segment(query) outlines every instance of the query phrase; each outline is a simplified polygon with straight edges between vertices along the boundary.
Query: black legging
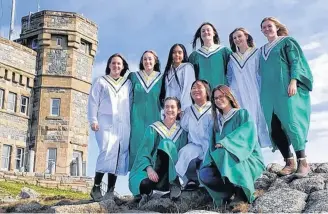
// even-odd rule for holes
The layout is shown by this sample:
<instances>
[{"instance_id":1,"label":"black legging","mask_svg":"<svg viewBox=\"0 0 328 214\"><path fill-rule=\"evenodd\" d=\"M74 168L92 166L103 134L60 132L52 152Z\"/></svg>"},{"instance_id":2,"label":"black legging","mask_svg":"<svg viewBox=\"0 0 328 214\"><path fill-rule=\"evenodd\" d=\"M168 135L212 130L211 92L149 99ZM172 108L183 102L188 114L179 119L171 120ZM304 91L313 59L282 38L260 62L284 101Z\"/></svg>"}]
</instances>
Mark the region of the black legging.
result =
<instances>
[{"instance_id":1,"label":"black legging","mask_svg":"<svg viewBox=\"0 0 328 214\"><path fill-rule=\"evenodd\" d=\"M282 155L285 159L292 157L293 155L290 149L288 139L286 135L286 134L282 128L281 123L279 119L276 114L273 114L272 117L271 125L272 129L272 133L271 134L272 138L280 151Z\"/></svg>"},{"instance_id":2,"label":"black legging","mask_svg":"<svg viewBox=\"0 0 328 214\"><path fill-rule=\"evenodd\" d=\"M160 150L158 150L157 153L157 157L155 166L156 166L154 170L158 174L159 180L163 179L164 175L168 172L169 161L169 157L168 156L164 151ZM140 194L150 194L151 192L155 187L157 183L156 183L152 181L148 178L145 178L140 184L139 190L140 188Z\"/></svg>"},{"instance_id":3,"label":"black legging","mask_svg":"<svg viewBox=\"0 0 328 214\"><path fill-rule=\"evenodd\" d=\"M272 133L271 135L281 153L285 159L288 158L293 157L293 155L290 149L288 139L286 134L283 129L282 129L280 120L279 119L276 114L273 114L272 117L271 125L272 129ZM296 154L297 158L305 158L305 150L299 150L301 151L296 151Z\"/></svg>"},{"instance_id":4,"label":"black legging","mask_svg":"<svg viewBox=\"0 0 328 214\"><path fill-rule=\"evenodd\" d=\"M108 184L107 182L108 187L107 191L113 191L114 188L116 183L117 177L116 175L109 173L108 174ZM98 186L100 185L104 175L104 173L98 172L96 172L94 180L94 184Z\"/></svg>"}]
</instances>

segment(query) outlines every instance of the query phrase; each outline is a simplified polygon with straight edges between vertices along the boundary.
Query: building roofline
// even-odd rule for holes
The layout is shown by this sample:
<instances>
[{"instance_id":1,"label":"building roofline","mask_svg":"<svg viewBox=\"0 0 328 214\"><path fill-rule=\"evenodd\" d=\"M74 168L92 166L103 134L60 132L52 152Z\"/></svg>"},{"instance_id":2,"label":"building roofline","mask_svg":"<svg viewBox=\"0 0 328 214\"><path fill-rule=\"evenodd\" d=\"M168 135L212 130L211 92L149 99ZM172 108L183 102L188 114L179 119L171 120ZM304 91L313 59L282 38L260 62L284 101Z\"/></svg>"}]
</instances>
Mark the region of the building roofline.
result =
<instances>
[{"instance_id":1,"label":"building roofline","mask_svg":"<svg viewBox=\"0 0 328 214\"><path fill-rule=\"evenodd\" d=\"M0 43L3 44L8 45L15 48L16 49L21 50L25 52L34 56L38 55L37 54L37 52L32 49L29 48L18 43L7 39L2 37L0 37Z\"/></svg>"},{"instance_id":2,"label":"building roofline","mask_svg":"<svg viewBox=\"0 0 328 214\"><path fill-rule=\"evenodd\" d=\"M43 11L33 13L32 12L31 17L36 16L41 16L45 15L54 16L59 15L55 13L62 13L62 15L70 16L72 17L76 17L81 19L97 28L98 28L97 24L93 21L75 12L60 11L50 10L41 10ZM29 15L22 17L22 20L30 18L29 17Z\"/></svg>"}]
</instances>

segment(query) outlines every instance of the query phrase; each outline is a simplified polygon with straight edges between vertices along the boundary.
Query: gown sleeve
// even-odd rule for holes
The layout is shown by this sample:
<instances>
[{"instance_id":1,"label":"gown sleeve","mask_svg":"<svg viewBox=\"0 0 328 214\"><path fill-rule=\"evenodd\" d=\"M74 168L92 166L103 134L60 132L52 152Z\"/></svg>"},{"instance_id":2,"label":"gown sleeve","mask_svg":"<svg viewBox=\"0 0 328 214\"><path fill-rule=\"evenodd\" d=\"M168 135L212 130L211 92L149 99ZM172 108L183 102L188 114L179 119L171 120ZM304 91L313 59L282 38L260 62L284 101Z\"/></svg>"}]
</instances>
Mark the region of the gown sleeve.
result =
<instances>
[{"instance_id":1,"label":"gown sleeve","mask_svg":"<svg viewBox=\"0 0 328 214\"><path fill-rule=\"evenodd\" d=\"M192 104L192 101L190 93L192 84L195 80L195 73L194 69L192 65L188 63L187 67L184 72L184 83L181 96L181 100L180 100L182 105L181 109L183 111Z\"/></svg>"},{"instance_id":2,"label":"gown sleeve","mask_svg":"<svg viewBox=\"0 0 328 214\"><path fill-rule=\"evenodd\" d=\"M227 68L227 76L226 74L227 81L227 85L230 86L231 84L233 73L233 69L231 63L232 62L229 62Z\"/></svg>"},{"instance_id":3,"label":"gown sleeve","mask_svg":"<svg viewBox=\"0 0 328 214\"><path fill-rule=\"evenodd\" d=\"M132 83L129 79L128 81L130 82L128 82L129 100L130 110L131 110L133 99L133 92L132 88L133 90L132 85Z\"/></svg>"},{"instance_id":4,"label":"gown sleeve","mask_svg":"<svg viewBox=\"0 0 328 214\"><path fill-rule=\"evenodd\" d=\"M225 74L227 74L228 64L230 57L230 56L232 53L232 52L229 48L225 47L223 48L225 49L223 54L224 64Z\"/></svg>"},{"instance_id":5,"label":"gown sleeve","mask_svg":"<svg viewBox=\"0 0 328 214\"><path fill-rule=\"evenodd\" d=\"M291 79L296 79L300 85L306 88L307 90L312 91L313 85L313 77L310 68L302 50L300 46L295 39L294 39L290 37L286 39L286 43L285 50L287 56L287 60L289 65L291 75Z\"/></svg>"},{"instance_id":6,"label":"gown sleeve","mask_svg":"<svg viewBox=\"0 0 328 214\"><path fill-rule=\"evenodd\" d=\"M181 135L179 139L176 143L176 146L178 151L185 146L188 142L188 133L185 131L184 130L181 134Z\"/></svg>"},{"instance_id":7,"label":"gown sleeve","mask_svg":"<svg viewBox=\"0 0 328 214\"><path fill-rule=\"evenodd\" d=\"M139 170L143 170L150 166L154 167L152 161L152 153L154 149L157 132L151 127L149 125L144 134L144 136L140 146L139 147L136 157L136 159L133 165L132 170L135 168Z\"/></svg>"},{"instance_id":8,"label":"gown sleeve","mask_svg":"<svg viewBox=\"0 0 328 214\"><path fill-rule=\"evenodd\" d=\"M195 78L198 79L199 79L199 65L197 61L197 53L198 52L194 51L190 54L188 61L193 65L195 73Z\"/></svg>"},{"instance_id":9,"label":"gown sleeve","mask_svg":"<svg viewBox=\"0 0 328 214\"><path fill-rule=\"evenodd\" d=\"M103 90L103 88L100 81L100 77L92 84L89 95L88 100L88 120L90 124L97 123L98 123L98 121L97 117L101 99L101 95Z\"/></svg>"},{"instance_id":10,"label":"gown sleeve","mask_svg":"<svg viewBox=\"0 0 328 214\"><path fill-rule=\"evenodd\" d=\"M237 112L237 113L239 117L239 126L233 131L218 141L216 142L220 144L225 148L218 148L221 149L225 149L230 153L234 155L237 159L237 161L241 162L248 159L249 157L252 153L257 142L257 138L255 126L254 122L251 119L247 110L243 109L242 109Z\"/></svg>"},{"instance_id":11,"label":"gown sleeve","mask_svg":"<svg viewBox=\"0 0 328 214\"><path fill-rule=\"evenodd\" d=\"M183 129L187 132L189 131L188 127L189 119L189 114L190 108L187 108L183 113L180 124Z\"/></svg>"},{"instance_id":12,"label":"gown sleeve","mask_svg":"<svg viewBox=\"0 0 328 214\"><path fill-rule=\"evenodd\" d=\"M130 107L132 107L132 105L134 97L134 89L133 91L134 87L134 84L132 79L132 75L133 75L131 71L128 76L128 80L129 80L131 84L130 85L129 95L130 103Z\"/></svg>"},{"instance_id":13,"label":"gown sleeve","mask_svg":"<svg viewBox=\"0 0 328 214\"><path fill-rule=\"evenodd\" d=\"M259 62L260 58L261 54L260 56L261 52L260 49L258 49L255 54L256 54L256 60L255 64L256 68L255 66L256 72L256 77L257 83L260 89L261 86L261 82L260 69L260 64Z\"/></svg>"}]
</instances>

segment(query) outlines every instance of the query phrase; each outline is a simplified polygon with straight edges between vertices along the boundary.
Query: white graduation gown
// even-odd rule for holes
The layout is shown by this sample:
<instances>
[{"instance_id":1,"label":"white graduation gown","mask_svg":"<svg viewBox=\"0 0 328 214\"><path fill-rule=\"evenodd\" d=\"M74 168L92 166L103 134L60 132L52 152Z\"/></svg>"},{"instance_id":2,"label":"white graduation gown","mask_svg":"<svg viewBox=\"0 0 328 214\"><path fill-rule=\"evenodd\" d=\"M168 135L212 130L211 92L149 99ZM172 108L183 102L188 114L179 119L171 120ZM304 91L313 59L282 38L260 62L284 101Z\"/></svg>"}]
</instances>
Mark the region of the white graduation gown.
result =
<instances>
[{"instance_id":1,"label":"white graduation gown","mask_svg":"<svg viewBox=\"0 0 328 214\"><path fill-rule=\"evenodd\" d=\"M180 177L184 177L187 171L189 164L193 159L197 158L203 160L205 156L209 146L212 127L213 127L211 105L209 101L201 107L194 104L187 108L184 113L181 122L181 126L184 130L188 132L188 144L183 147L179 152L178 156L178 160L175 166L177 172Z\"/></svg>"},{"instance_id":2,"label":"white graduation gown","mask_svg":"<svg viewBox=\"0 0 328 214\"><path fill-rule=\"evenodd\" d=\"M271 146L271 143L267 126L262 109L260 102L260 80L258 70L259 72L259 63L260 51L256 48L249 48L244 54L236 53L231 54L228 66L227 76L228 84L236 98L241 108L247 109L256 124L259 142L262 148Z\"/></svg>"},{"instance_id":3,"label":"white graduation gown","mask_svg":"<svg viewBox=\"0 0 328 214\"><path fill-rule=\"evenodd\" d=\"M166 92L165 97L176 97L180 100L181 104L181 107L182 111L183 111L192 104L191 95L190 97L191 86L192 84L195 80L195 72L192 64L190 63L182 63L174 70L172 66L170 70L167 77L165 77L165 86ZM179 81L179 85L178 83L175 74L174 75L175 72Z\"/></svg>"},{"instance_id":4,"label":"white graduation gown","mask_svg":"<svg viewBox=\"0 0 328 214\"><path fill-rule=\"evenodd\" d=\"M126 175L128 171L129 155L130 120L131 85L131 81L127 79L128 71L125 76L116 81L108 75L100 77L94 82L90 91L88 103L88 119L90 124L97 122L99 125L99 130L95 132L96 139L99 149L99 154L96 165L96 172L109 173L117 175Z\"/></svg>"}]
</instances>

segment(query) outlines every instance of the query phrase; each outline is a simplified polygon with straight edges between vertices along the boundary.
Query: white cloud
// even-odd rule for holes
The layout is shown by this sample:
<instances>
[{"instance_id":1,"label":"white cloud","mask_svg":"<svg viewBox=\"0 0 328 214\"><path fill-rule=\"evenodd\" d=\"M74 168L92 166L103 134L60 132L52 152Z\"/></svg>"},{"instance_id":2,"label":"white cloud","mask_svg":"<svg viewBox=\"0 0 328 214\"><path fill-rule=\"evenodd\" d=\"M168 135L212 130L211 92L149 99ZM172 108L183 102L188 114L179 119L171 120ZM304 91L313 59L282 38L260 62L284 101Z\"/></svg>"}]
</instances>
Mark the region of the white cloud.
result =
<instances>
[{"instance_id":1,"label":"white cloud","mask_svg":"<svg viewBox=\"0 0 328 214\"><path fill-rule=\"evenodd\" d=\"M96 62L93 67L92 72L92 78L93 80L100 76L105 75L105 70L107 62L108 61L102 61L100 62Z\"/></svg>"},{"instance_id":2,"label":"white cloud","mask_svg":"<svg viewBox=\"0 0 328 214\"><path fill-rule=\"evenodd\" d=\"M311 42L303 46L302 45L302 49L305 51L308 51L316 49L320 47L320 43L318 42L314 42L316 41L312 42Z\"/></svg>"},{"instance_id":3,"label":"white cloud","mask_svg":"<svg viewBox=\"0 0 328 214\"><path fill-rule=\"evenodd\" d=\"M314 59L309 61L309 64L313 73L314 79L314 84L313 91L311 94L311 100L312 104L316 104L328 101L328 88L326 87L328 80L328 53L325 53L321 55Z\"/></svg>"},{"instance_id":4,"label":"white cloud","mask_svg":"<svg viewBox=\"0 0 328 214\"><path fill-rule=\"evenodd\" d=\"M311 118L311 124L310 129L311 131L315 131L322 130L324 128L328 131L328 112L314 112L316 113L312 113Z\"/></svg>"}]
</instances>

